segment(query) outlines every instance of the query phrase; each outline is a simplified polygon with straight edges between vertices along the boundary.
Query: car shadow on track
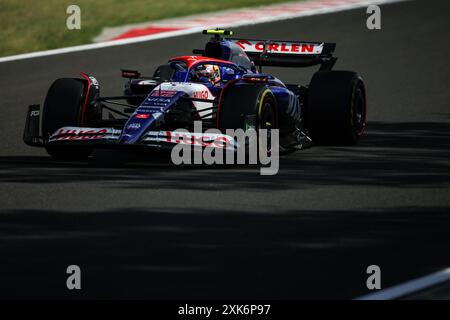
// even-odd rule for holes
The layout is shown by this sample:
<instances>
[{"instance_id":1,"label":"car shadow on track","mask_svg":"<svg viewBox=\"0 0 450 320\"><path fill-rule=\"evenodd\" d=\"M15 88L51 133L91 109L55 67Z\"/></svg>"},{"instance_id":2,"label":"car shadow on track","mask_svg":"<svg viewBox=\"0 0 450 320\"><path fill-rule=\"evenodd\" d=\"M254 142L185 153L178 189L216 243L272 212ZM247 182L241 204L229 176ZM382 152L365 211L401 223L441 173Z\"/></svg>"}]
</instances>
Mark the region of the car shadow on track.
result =
<instances>
[{"instance_id":1,"label":"car shadow on track","mask_svg":"<svg viewBox=\"0 0 450 320\"><path fill-rule=\"evenodd\" d=\"M413 123L395 123L371 122L363 141L357 147L341 147L319 146L282 156L278 174L274 176L259 176L259 166L193 165L176 166L172 164L168 153L129 154L101 151L87 163L65 162L56 162L45 156L6 156L0 157L1 183L61 183L91 181L117 181L113 188L177 188L200 189L210 188L204 184L215 180L219 189L252 189L277 188L281 189L306 188L316 185L367 185L409 187L425 187L450 186L450 124L433 122Z\"/></svg>"},{"instance_id":2,"label":"car shadow on track","mask_svg":"<svg viewBox=\"0 0 450 320\"><path fill-rule=\"evenodd\" d=\"M2 258L0 269L0 298L79 298L224 299L278 299L351 298L368 293L366 286L366 268L374 263L382 268L382 288L449 266L450 222L449 207L398 207L378 210L336 211L307 210L294 212L283 210L270 214L190 209L169 213L162 209L139 210L131 208L121 208L99 212L69 212L34 210L13 210L0 214L0 254ZM80 266L82 273L81 291L69 291L66 287L66 267L74 264Z\"/></svg>"}]
</instances>

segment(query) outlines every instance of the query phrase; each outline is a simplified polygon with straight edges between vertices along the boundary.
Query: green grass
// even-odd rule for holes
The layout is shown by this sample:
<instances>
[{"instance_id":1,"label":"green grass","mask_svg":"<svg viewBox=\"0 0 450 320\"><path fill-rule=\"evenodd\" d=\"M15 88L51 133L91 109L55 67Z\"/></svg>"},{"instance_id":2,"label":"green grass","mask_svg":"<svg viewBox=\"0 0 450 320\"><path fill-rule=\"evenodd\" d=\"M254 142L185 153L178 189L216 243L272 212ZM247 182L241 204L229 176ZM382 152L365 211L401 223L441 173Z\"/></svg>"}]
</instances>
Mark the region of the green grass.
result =
<instances>
[{"instance_id":1,"label":"green grass","mask_svg":"<svg viewBox=\"0 0 450 320\"><path fill-rule=\"evenodd\" d=\"M4 56L22 53L90 43L94 37L101 33L101 28L161 19L211 11L242 7L247 7L289 1L287 0L227 0L223 1L209 0L118 0L69 0L0 0L0 56ZM81 9L81 30L67 30L66 25L66 8L71 4L77 4Z\"/></svg>"}]
</instances>

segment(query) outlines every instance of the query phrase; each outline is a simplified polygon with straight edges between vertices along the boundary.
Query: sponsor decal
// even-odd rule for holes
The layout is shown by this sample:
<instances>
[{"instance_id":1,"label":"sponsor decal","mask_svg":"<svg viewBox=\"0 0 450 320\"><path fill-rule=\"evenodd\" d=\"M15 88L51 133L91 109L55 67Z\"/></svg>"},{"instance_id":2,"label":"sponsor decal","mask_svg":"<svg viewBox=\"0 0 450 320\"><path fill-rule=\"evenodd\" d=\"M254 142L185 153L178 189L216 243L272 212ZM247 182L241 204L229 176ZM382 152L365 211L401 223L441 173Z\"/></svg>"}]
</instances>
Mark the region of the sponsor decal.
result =
<instances>
[{"instance_id":1,"label":"sponsor decal","mask_svg":"<svg viewBox=\"0 0 450 320\"><path fill-rule=\"evenodd\" d=\"M164 103L168 104L171 100L170 98L150 97L147 100L147 102L156 103L160 103L160 104Z\"/></svg>"},{"instance_id":2,"label":"sponsor decal","mask_svg":"<svg viewBox=\"0 0 450 320\"><path fill-rule=\"evenodd\" d=\"M308 43L294 42L282 41L284 42L276 41L271 41L265 45L265 41L252 40L236 40L235 43L242 48L246 52L254 53L263 52L266 45L266 50L271 53L300 54L320 54L323 49L323 43Z\"/></svg>"},{"instance_id":3,"label":"sponsor decal","mask_svg":"<svg viewBox=\"0 0 450 320\"><path fill-rule=\"evenodd\" d=\"M177 94L177 91L173 90L163 90L155 89L151 94L152 97L172 97Z\"/></svg>"},{"instance_id":4,"label":"sponsor decal","mask_svg":"<svg viewBox=\"0 0 450 320\"><path fill-rule=\"evenodd\" d=\"M166 142L180 144L194 145L198 146L205 147L226 148L227 144L231 146L235 142L232 138L225 135L216 134L198 133L182 132L172 131L166 131L165 134L166 138Z\"/></svg>"},{"instance_id":5,"label":"sponsor decal","mask_svg":"<svg viewBox=\"0 0 450 320\"><path fill-rule=\"evenodd\" d=\"M151 114L157 112L163 112L165 111L165 107L161 107L157 105L153 105L149 106L144 105L139 107L138 112L142 113L142 114L146 113L147 114ZM147 116L146 118L148 118Z\"/></svg>"},{"instance_id":6,"label":"sponsor decal","mask_svg":"<svg viewBox=\"0 0 450 320\"><path fill-rule=\"evenodd\" d=\"M86 128L88 129L70 128L60 128L52 137L56 137L50 140L89 140L100 139L105 138L107 133L108 133L108 129L92 129Z\"/></svg>"},{"instance_id":7,"label":"sponsor decal","mask_svg":"<svg viewBox=\"0 0 450 320\"><path fill-rule=\"evenodd\" d=\"M279 133L278 129L267 130L263 129L256 130L252 129L245 131L241 129L227 129L225 134L221 133L219 129L209 129L203 133L201 121L194 121L194 132L189 132L184 129L180 129L170 132L166 132L166 142L175 143L171 153L171 160L175 165L186 164L255 164L259 163L263 166L260 169L260 175L274 175L278 173L279 165Z\"/></svg>"},{"instance_id":8,"label":"sponsor decal","mask_svg":"<svg viewBox=\"0 0 450 320\"><path fill-rule=\"evenodd\" d=\"M139 123L132 123L128 125L127 128L127 129L136 130L140 128L141 126L141 124Z\"/></svg>"},{"instance_id":9,"label":"sponsor decal","mask_svg":"<svg viewBox=\"0 0 450 320\"><path fill-rule=\"evenodd\" d=\"M194 92L193 97L199 99L208 99L209 95L207 90L202 90L204 91L198 91Z\"/></svg>"}]
</instances>

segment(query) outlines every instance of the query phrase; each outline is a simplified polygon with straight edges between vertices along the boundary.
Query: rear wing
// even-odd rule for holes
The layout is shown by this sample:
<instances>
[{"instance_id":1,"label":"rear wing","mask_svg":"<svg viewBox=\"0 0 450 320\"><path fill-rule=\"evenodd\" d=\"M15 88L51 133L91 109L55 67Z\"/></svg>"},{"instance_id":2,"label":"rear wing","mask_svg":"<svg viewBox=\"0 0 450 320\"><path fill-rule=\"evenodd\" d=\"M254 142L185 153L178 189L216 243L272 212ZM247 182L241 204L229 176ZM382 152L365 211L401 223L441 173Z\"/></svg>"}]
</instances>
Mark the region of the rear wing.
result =
<instances>
[{"instance_id":1,"label":"rear wing","mask_svg":"<svg viewBox=\"0 0 450 320\"><path fill-rule=\"evenodd\" d=\"M251 60L256 64L260 66L296 67L307 67L317 65L321 65L321 70L330 70L334 65L338 58L332 56L336 46L335 43L314 42L296 41L270 40L240 39L232 38L225 39L231 42L242 48Z\"/></svg>"}]
</instances>

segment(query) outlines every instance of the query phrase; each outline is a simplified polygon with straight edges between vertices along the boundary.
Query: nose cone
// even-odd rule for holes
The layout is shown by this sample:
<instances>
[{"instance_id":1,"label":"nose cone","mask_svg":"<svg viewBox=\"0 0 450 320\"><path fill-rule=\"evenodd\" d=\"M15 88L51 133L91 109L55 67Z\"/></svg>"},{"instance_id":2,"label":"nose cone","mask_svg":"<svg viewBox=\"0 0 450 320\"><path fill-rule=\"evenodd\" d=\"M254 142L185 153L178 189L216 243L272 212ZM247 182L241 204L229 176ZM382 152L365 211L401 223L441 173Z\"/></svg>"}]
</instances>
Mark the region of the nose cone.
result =
<instances>
[{"instance_id":1,"label":"nose cone","mask_svg":"<svg viewBox=\"0 0 450 320\"><path fill-rule=\"evenodd\" d=\"M118 141L125 144L131 144L138 143L147 130L152 126L159 115L155 114L143 113L134 113L130 118L125 125L122 131L122 133Z\"/></svg>"},{"instance_id":2,"label":"nose cone","mask_svg":"<svg viewBox=\"0 0 450 320\"><path fill-rule=\"evenodd\" d=\"M184 92L175 90L175 85L171 83L163 83L153 90L136 110L126 123L122 131L121 137L119 139L119 143L130 144L134 144L139 142L145 133L156 125L164 121L164 113L173 106L177 99L185 94Z\"/></svg>"}]
</instances>

